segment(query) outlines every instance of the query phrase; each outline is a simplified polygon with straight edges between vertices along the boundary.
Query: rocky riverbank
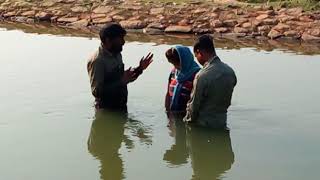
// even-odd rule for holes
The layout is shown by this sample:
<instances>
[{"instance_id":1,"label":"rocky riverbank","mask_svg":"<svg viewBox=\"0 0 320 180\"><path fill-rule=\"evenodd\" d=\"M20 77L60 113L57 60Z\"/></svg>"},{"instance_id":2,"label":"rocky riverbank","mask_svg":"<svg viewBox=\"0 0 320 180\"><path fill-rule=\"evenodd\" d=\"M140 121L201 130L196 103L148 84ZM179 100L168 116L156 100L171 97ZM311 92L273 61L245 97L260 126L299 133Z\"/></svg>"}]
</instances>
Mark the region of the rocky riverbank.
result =
<instances>
[{"instance_id":1,"label":"rocky riverbank","mask_svg":"<svg viewBox=\"0 0 320 180\"><path fill-rule=\"evenodd\" d=\"M234 49L249 48L254 50L267 52L274 51L281 51L287 53L291 53L299 55L320 55L320 47L315 44L306 42L302 42L294 40L286 39L271 40L271 39L262 40L258 40L253 38L243 38L215 37L215 44L216 48L228 50L229 49ZM0 22L0 29L13 30L18 30L27 33L37 34L41 35L45 34L56 35L60 37L83 37L91 39L94 38L98 38L97 32L93 31L88 31L88 29L78 30L67 28L60 27L53 24L47 23L28 24L26 23L4 22ZM135 33L129 33L126 37L126 41L130 42L134 41L135 42L155 43L155 45L166 44L170 45L181 44L189 46L192 46L194 42L194 36L191 34L178 34L154 35L144 34L140 32Z\"/></svg>"},{"instance_id":2,"label":"rocky riverbank","mask_svg":"<svg viewBox=\"0 0 320 180\"><path fill-rule=\"evenodd\" d=\"M270 6L249 6L237 4L229 5L224 5L205 2L191 2L183 4L167 3L160 3L141 1L121 1L113 0L100 2L100 0L45 0L41 1L23 0L0 0L0 17L1 21L10 21L33 24L34 23L47 22L74 29L92 30L96 30L104 24L110 22L117 22L127 29L141 31L148 34L181 33L198 34L207 33L211 33L218 37L263 39L268 40L285 39L312 42L320 46L320 12L305 12L300 8L274 8Z\"/></svg>"}]
</instances>

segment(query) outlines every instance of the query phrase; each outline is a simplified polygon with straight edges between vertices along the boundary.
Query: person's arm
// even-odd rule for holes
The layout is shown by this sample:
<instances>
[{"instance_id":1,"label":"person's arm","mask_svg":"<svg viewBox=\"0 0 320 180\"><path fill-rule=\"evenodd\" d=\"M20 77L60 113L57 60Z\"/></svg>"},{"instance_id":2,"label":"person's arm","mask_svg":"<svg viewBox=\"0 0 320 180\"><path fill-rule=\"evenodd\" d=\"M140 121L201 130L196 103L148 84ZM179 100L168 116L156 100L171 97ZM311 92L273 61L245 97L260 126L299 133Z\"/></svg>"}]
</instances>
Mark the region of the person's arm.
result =
<instances>
[{"instance_id":1,"label":"person's arm","mask_svg":"<svg viewBox=\"0 0 320 180\"><path fill-rule=\"evenodd\" d=\"M193 122L197 120L199 114L199 110L201 106L203 100L205 88L206 88L205 80L202 78L196 77L194 81L194 83L193 88L191 93L191 97L187 105L186 112L187 110L187 113L184 119L184 121L193 121Z\"/></svg>"},{"instance_id":2,"label":"person's arm","mask_svg":"<svg viewBox=\"0 0 320 180\"><path fill-rule=\"evenodd\" d=\"M90 77L91 88L93 96L98 99L102 97L104 85L104 72L105 72L103 63L100 61L96 60L88 63L88 73Z\"/></svg>"}]
</instances>

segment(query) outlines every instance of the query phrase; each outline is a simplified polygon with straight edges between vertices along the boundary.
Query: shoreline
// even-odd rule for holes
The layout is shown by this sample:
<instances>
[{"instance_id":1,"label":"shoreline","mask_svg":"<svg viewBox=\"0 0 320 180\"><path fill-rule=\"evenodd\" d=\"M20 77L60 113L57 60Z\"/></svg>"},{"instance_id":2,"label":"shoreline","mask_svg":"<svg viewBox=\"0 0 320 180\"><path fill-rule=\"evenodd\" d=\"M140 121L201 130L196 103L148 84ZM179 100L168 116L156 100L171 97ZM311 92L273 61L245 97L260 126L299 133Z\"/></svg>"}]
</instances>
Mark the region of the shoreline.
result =
<instances>
[{"instance_id":1,"label":"shoreline","mask_svg":"<svg viewBox=\"0 0 320 180\"><path fill-rule=\"evenodd\" d=\"M238 4L232 4L226 5L203 2L191 2L183 4L167 3L149 3L138 1L112 1L96 2L96 0L47 0L39 2L26 1L22 0L2 0L0 3L0 21L8 21L32 24L46 22L72 29L93 31L98 30L104 24L110 22L115 22L119 23L126 29L130 31L137 31L152 35L173 34L202 34L207 33L212 34L216 37L237 38L245 38L263 40L272 40L285 39L301 41L320 45L320 12L305 12L300 8L276 8L264 5L249 7Z\"/></svg>"},{"instance_id":2,"label":"shoreline","mask_svg":"<svg viewBox=\"0 0 320 180\"><path fill-rule=\"evenodd\" d=\"M223 50L233 49L250 48L256 51L261 51L270 52L275 50L284 52L285 53L293 53L299 55L320 55L320 46L316 46L315 44L305 42L301 42L297 40L289 40L285 39L273 40L261 40L249 38L236 38L218 37L214 36L216 48L225 49ZM87 29L81 30L76 30L68 28L60 27L50 23L32 24L9 22L0 22L0 29L4 29L8 31L13 30L19 30L25 33L37 34L42 35L52 35L64 37L81 37L91 39L95 38L98 39L98 35L96 31L88 31ZM152 35L136 32L130 32L130 30L125 39L129 42L155 43L155 45L164 44L172 45L181 44L189 46L193 46L193 40L195 36L191 34L174 34L156 35Z\"/></svg>"}]
</instances>

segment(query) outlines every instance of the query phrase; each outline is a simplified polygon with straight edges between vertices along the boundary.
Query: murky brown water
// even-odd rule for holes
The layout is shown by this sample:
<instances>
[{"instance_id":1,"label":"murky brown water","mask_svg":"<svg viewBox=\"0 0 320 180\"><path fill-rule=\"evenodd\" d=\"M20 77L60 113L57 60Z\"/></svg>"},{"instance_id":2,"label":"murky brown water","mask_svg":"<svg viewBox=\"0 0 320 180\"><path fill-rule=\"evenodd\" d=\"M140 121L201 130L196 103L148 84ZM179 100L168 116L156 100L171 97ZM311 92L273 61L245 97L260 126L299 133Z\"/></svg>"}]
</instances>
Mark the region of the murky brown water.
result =
<instances>
[{"instance_id":1,"label":"murky brown water","mask_svg":"<svg viewBox=\"0 0 320 180\"><path fill-rule=\"evenodd\" d=\"M318 179L318 171L320 164L318 153L320 149L319 141L320 113L318 99L320 99L320 60L319 51L300 50L270 47L264 43L258 48L249 41L235 42L231 43L227 40L217 40L218 53L222 59L234 68L239 80L230 109L228 119L229 132L220 132L194 128L187 128L179 122L169 122L163 108L168 74L171 68L164 58L165 50L175 44L192 45L192 37L152 36L137 34L129 34L128 41L124 47L123 56L127 67L137 65L139 58L151 50L155 54L154 63L136 83L129 85L129 116L122 116L108 113L96 114L92 106L93 102L90 92L86 68L86 60L97 48L100 42L95 38L77 36L88 36L88 34L78 34L70 30L30 26L29 29L18 25L2 24L1 27L6 27L10 30L1 29L0 34L1 45L0 52L0 81L2 85L0 89L0 138L1 142L0 159L1 179L15 180L30 179L36 180L49 179L113 179L236 179L297 179Z\"/></svg>"}]
</instances>

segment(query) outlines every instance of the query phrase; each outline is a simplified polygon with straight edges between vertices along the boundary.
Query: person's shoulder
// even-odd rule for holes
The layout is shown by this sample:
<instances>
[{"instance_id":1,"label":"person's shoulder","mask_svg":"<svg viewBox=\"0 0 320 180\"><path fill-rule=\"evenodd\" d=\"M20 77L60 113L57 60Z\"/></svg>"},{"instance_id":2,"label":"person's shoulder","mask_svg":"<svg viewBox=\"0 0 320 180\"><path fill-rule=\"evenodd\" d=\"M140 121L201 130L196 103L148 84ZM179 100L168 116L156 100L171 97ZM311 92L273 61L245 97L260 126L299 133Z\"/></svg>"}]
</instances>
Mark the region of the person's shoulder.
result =
<instances>
[{"instance_id":1,"label":"person's shoulder","mask_svg":"<svg viewBox=\"0 0 320 180\"><path fill-rule=\"evenodd\" d=\"M196 73L195 77L198 78L205 78L207 75L208 77L211 70L210 68L203 68L201 69Z\"/></svg>"},{"instance_id":2,"label":"person's shoulder","mask_svg":"<svg viewBox=\"0 0 320 180\"><path fill-rule=\"evenodd\" d=\"M223 62L223 64L224 72L228 74L234 74L235 76L235 72L231 66L226 63Z\"/></svg>"},{"instance_id":3,"label":"person's shoulder","mask_svg":"<svg viewBox=\"0 0 320 180\"><path fill-rule=\"evenodd\" d=\"M99 52L100 51L96 51L96 52L91 55L91 56L87 61L87 67L88 71L97 66L101 66L104 62L103 63L103 58L101 58L101 56Z\"/></svg>"},{"instance_id":4,"label":"person's shoulder","mask_svg":"<svg viewBox=\"0 0 320 180\"><path fill-rule=\"evenodd\" d=\"M93 62L97 60L99 55L99 51L95 51L88 59L88 62Z\"/></svg>"},{"instance_id":5,"label":"person's shoulder","mask_svg":"<svg viewBox=\"0 0 320 180\"><path fill-rule=\"evenodd\" d=\"M99 50L96 51L96 52L92 54L90 58L88 59L88 63L95 64L99 63L103 63L103 58Z\"/></svg>"},{"instance_id":6,"label":"person's shoulder","mask_svg":"<svg viewBox=\"0 0 320 180\"><path fill-rule=\"evenodd\" d=\"M206 69L202 69L197 73L195 74L194 81L196 81L198 83L202 83L206 81L208 75L208 71Z\"/></svg>"}]
</instances>

